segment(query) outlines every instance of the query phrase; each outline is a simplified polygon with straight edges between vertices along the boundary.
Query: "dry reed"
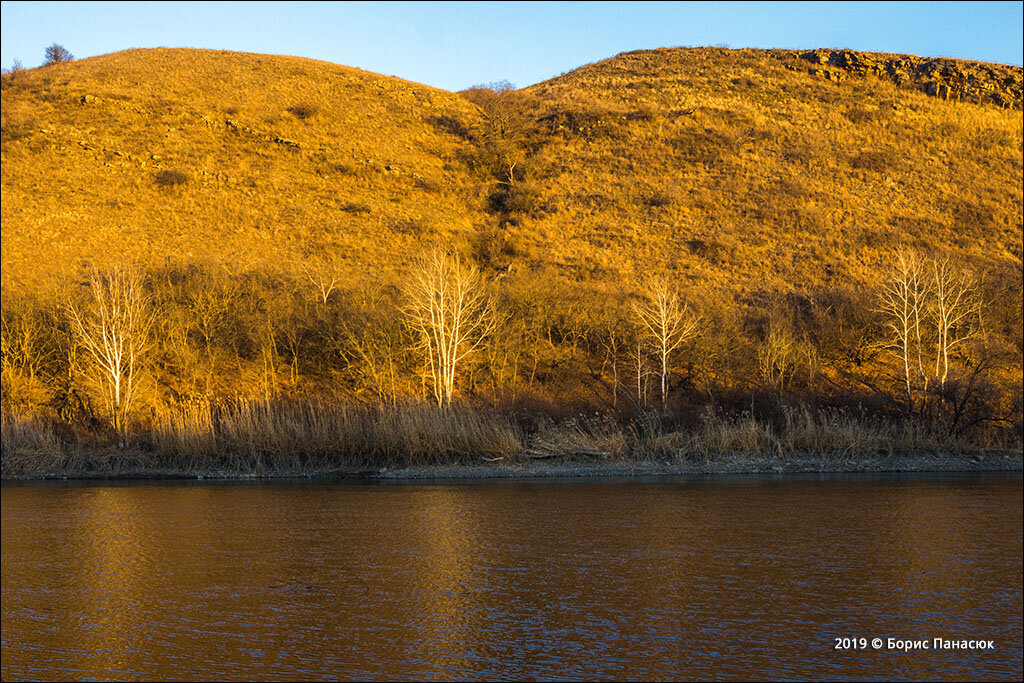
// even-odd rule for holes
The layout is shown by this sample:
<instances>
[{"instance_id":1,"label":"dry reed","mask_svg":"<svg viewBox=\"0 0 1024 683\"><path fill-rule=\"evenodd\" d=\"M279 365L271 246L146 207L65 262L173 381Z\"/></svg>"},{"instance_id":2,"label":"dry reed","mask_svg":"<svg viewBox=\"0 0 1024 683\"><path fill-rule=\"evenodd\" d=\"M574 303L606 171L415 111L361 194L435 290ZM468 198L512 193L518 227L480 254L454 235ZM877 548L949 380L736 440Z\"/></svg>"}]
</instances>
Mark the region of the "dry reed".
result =
<instances>
[{"instance_id":1,"label":"dry reed","mask_svg":"<svg viewBox=\"0 0 1024 683\"><path fill-rule=\"evenodd\" d=\"M412 404L383 407L359 407L308 403L245 403L229 406L196 405L179 409L116 443L99 436L83 437L19 415L5 415L2 420L2 474L4 478L99 476L278 476L368 472L384 467L442 466L502 460L506 464L542 457L583 457L609 461L712 461L716 456L733 455L816 458L823 462L844 457L885 458L908 454L973 452L993 448L1020 449L1018 436L995 438L989 431L962 435L940 425L913 420L893 420L846 411L787 408L776 421L708 411L692 426L667 428L663 419L653 414L625 423L604 415L582 416L557 422L544 420L532 429L524 429L508 416L460 406L446 411L427 404Z\"/></svg>"}]
</instances>

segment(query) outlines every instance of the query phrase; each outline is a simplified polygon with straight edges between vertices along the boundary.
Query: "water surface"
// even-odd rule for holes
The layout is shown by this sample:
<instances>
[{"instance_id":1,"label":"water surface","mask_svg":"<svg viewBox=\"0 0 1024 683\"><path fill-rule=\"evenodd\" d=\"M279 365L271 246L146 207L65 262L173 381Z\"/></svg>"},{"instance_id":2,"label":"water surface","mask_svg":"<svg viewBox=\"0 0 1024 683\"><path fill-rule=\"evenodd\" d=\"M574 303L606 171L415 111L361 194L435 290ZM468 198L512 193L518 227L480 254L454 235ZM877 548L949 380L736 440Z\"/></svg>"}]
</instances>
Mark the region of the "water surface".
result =
<instances>
[{"instance_id":1,"label":"water surface","mask_svg":"<svg viewBox=\"0 0 1024 683\"><path fill-rule=\"evenodd\" d=\"M389 679L516 678L549 679L809 678L1020 679L1022 671L1022 483L1020 475L763 478L709 480L524 482L394 485L279 483L266 484L4 485L2 496L2 679L111 679ZM835 637L994 639L996 650L980 652L835 650Z\"/></svg>"}]
</instances>

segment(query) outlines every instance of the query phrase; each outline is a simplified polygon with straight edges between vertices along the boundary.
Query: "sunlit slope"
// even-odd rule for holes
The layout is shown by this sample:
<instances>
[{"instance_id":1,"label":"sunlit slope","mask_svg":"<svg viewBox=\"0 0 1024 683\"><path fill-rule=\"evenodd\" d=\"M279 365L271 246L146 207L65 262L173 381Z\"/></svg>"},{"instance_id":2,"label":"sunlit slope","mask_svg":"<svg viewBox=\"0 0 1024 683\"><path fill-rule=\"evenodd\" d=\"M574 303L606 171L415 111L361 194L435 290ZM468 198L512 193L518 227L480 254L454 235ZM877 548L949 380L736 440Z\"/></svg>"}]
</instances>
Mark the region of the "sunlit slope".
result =
<instances>
[{"instance_id":1,"label":"sunlit slope","mask_svg":"<svg viewBox=\"0 0 1024 683\"><path fill-rule=\"evenodd\" d=\"M701 48L636 51L587 66L519 92L537 112L543 142L523 180L534 196L534 210L513 228L547 259L592 277L614 279L648 267L671 268L691 284L716 286L737 294L872 280L885 252L901 242L931 251L958 253L986 267L997 266L1019 274L1022 233L1022 122L1020 109L927 96L920 83L835 68L837 76L795 53ZM1019 105L1020 68L967 64L966 69L990 68L1015 88Z\"/></svg>"},{"instance_id":2,"label":"sunlit slope","mask_svg":"<svg viewBox=\"0 0 1024 683\"><path fill-rule=\"evenodd\" d=\"M339 258L366 272L422 240L468 231L486 218L466 198L472 196L463 175L446 171L461 140L430 122L450 117L470 121L478 114L475 107L456 94L343 66L297 58L199 50L155 49L128 51L20 73L3 92L3 280L6 285L38 286L87 263L132 260L158 266L166 260L222 262L232 268L263 267L288 270L312 252Z\"/></svg>"},{"instance_id":3,"label":"sunlit slope","mask_svg":"<svg viewBox=\"0 0 1024 683\"><path fill-rule=\"evenodd\" d=\"M487 142L482 110L468 97L360 70L306 59L198 50L133 50L20 73L3 91L2 252L4 288L45 288L88 262L201 263L296 274L304 258L338 259L353 276L391 269L434 241L448 241L472 254L483 233L499 242L516 275L551 265L560 278L619 289L644 268L670 269L691 286L713 288L740 299L753 293L872 281L883 264L883 254L901 241L930 251L959 253L982 266L1020 272L1022 132L1012 84L1021 69L969 64L1011 84L1003 99L978 103L930 96L920 82L792 53L694 47L626 53L511 94L522 129L513 136L523 150L510 189L477 163ZM510 190L516 200L497 207L493 197Z\"/></svg>"}]
</instances>

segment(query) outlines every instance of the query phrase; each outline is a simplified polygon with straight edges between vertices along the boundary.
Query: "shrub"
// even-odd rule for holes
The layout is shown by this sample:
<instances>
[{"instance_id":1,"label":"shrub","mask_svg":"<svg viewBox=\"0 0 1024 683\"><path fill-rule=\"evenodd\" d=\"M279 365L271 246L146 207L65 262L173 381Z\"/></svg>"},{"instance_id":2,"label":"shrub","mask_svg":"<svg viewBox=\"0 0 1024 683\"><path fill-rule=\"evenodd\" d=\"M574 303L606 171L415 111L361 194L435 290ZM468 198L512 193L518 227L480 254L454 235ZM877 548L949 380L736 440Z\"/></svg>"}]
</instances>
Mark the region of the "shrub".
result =
<instances>
[{"instance_id":1,"label":"shrub","mask_svg":"<svg viewBox=\"0 0 1024 683\"><path fill-rule=\"evenodd\" d=\"M628 121L653 121L656 117L656 113L653 107L648 104L626 114L624 118Z\"/></svg>"},{"instance_id":2,"label":"shrub","mask_svg":"<svg viewBox=\"0 0 1024 683\"><path fill-rule=\"evenodd\" d=\"M973 142L977 147L986 151L996 150L1001 148L1011 151L1019 148L1019 144L1014 135L1009 131L990 127L982 130L978 131L972 136Z\"/></svg>"},{"instance_id":3,"label":"shrub","mask_svg":"<svg viewBox=\"0 0 1024 683\"><path fill-rule=\"evenodd\" d=\"M398 234L416 236L421 236L430 232L431 228L429 222L423 219L411 218L401 219L394 222L392 226L393 231Z\"/></svg>"},{"instance_id":4,"label":"shrub","mask_svg":"<svg viewBox=\"0 0 1024 683\"><path fill-rule=\"evenodd\" d=\"M174 187L183 185L187 183L189 179L188 174L184 171L177 169L164 169L155 174L154 179L157 185L163 187Z\"/></svg>"},{"instance_id":5,"label":"shrub","mask_svg":"<svg viewBox=\"0 0 1024 683\"><path fill-rule=\"evenodd\" d=\"M888 151L866 150L851 159L851 167L856 169L867 170L875 172L883 172L889 170L895 164L896 160L895 155Z\"/></svg>"},{"instance_id":6,"label":"shrub","mask_svg":"<svg viewBox=\"0 0 1024 683\"><path fill-rule=\"evenodd\" d=\"M9 116L5 113L0 120L0 140L5 142L12 141L28 137L37 126L35 120L30 118L17 118Z\"/></svg>"},{"instance_id":7,"label":"shrub","mask_svg":"<svg viewBox=\"0 0 1024 683\"><path fill-rule=\"evenodd\" d=\"M480 267L490 269L507 269L512 262L514 258L521 255L518 245L511 239L507 231L497 228L483 228L475 237L472 244L474 260Z\"/></svg>"},{"instance_id":8,"label":"shrub","mask_svg":"<svg viewBox=\"0 0 1024 683\"><path fill-rule=\"evenodd\" d=\"M318 113L319 109L316 105L305 103L290 106L287 111L300 120L306 120L314 116Z\"/></svg>"},{"instance_id":9,"label":"shrub","mask_svg":"<svg viewBox=\"0 0 1024 683\"><path fill-rule=\"evenodd\" d=\"M15 59L13 62L11 67L3 69L0 80L3 88L6 88L14 84L20 73L24 71L24 68L19 60Z\"/></svg>"},{"instance_id":10,"label":"shrub","mask_svg":"<svg viewBox=\"0 0 1024 683\"><path fill-rule=\"evenodd\" d=\"M719 164L729 151L736 147L736 141L714 130L706 129L687 128L677 136L670 138L667 142L675 151L681 161L693 164L703 164L707 166L713 166Z\"/></svg>"},{"instance_id":11,"label":"shrub","mask_svg":"<svg viewBox=\"0 0 1024 683\"><path fill-rule=\"evenodd\" d=\"M695 237L686 241L686 245L690 253L712 262L724 262L732 258L735 249L716 237L699 238Z\"/></svg>"},{"instance_id":12,"label":"shrub","mask_svg":"<svg viewBox=\"0 0 1024 683\"><path fill-rule=\"evenodd\" d=\"M612 138L622 137L626 132L619 127L619 114L612 111L592 107L588 108L565 109L553 112L538 119L539 123L545 126L548 135L560 135L564 137L579 136L585 139Z\"/></svg>"},{"instance_id":13,"label":"shrub","mask_svg":"<svg viewBox=\"0 0 1024 683\"><path fill-rule=\"evenodd\" d=\"M440 132L452 135L464 140L471 140L473 137L472 133L464 123L457 119L449 115L428 116L424 121Z\"/></svg>"},{"instance_id":14,"label":"shrub","mask_svg":"<svg viewBox=\"0 0 1024 683\"><path fill-rule=\"evenodd\" d=\"M489 208L493 213L506 214L520 214L529 215L541 209L541 196L537 188L531 185L520 184L510 187L502 187L490 195L488 199Z\"/></svg>"},{"instance_id":15,"label":"shrub","mask_svg":"<svg viewBox=\"0 0 1024 683\"><path fill-rule=\"evenodd\" d=\"M891 113L891 109L887 111L880 108L871 109L858 106L850 109L844 112L844 116L850 121L855 124L859 124L868 123L884 119Z\"/></svg>"},{"instance_id":16,"label":"shrub","mask_svg":"<svg viewBox=\"0 0 1024 683\"><path fill-rule=\"evenodd\" d=\"M677 191L673 188L669 188L661 190L656 190L648 193L642 197L642 201L646 206L654 208L667 206L675 203L678 199Z\"/></svg>"},{"instance_id":17,"label":"shrub","mask_svg":"<svg viewBox=\"0 0 1024 683\"><path fill-rule=\"evenodd\" d=\"M948 201L953 223L961 234L973 237L983 237L995 220L995 213L992 208L979 201L973 201L962 198L953 198Z\"/></svg>"},{"instance_id":18,"label":"shrub","mask_svg":"<svg viewBox=\"0 0 1024 683\"><path fill-rule=\"evenodd\" d=\"M370 208L364 204L353 202L349 202L339 207L339 210L343 212L358 215L365 214L370 212Z\"/></svg>"},{"instance_id":19,"label":"shrub","mask_svg":"<svg viewBox=\"0 0 1024 683\"><path fill-rule=\"evenodd\" d=\"M427 178L417 175L416 175L413 182L414 186L419 189L429 192L439 192L441 189L437 182Z\"/></svg>"}]
</instances>

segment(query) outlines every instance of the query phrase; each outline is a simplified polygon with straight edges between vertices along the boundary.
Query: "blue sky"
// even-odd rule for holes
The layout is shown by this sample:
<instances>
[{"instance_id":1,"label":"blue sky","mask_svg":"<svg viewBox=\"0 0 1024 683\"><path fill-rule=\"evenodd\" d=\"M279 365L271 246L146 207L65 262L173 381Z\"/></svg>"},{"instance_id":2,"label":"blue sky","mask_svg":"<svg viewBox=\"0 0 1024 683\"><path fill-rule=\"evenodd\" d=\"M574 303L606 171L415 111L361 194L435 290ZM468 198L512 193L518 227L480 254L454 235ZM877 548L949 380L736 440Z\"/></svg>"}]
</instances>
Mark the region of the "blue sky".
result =
<instances>
[{"instance_id":1,"label":"blue sky","mask_svg":"<svg viewBox=\"0 0 1024 683\"><path fill-rule=\"evenodd\" d=\"M824 3L614 3L565 2L555 3L325 3L3 2L0 11L0 64L7 68L18 58L26 68L40 64L45 46L57 41L79 58L135 47L197 47L304 56L344 64L453 90L504 78L522 87L623 51L663 46L696 45L777 48L846 47L853 49L956 57L1021 65L1024 2Z\"/></svg>"}]
</instances>

